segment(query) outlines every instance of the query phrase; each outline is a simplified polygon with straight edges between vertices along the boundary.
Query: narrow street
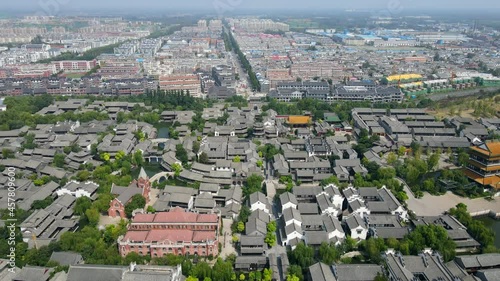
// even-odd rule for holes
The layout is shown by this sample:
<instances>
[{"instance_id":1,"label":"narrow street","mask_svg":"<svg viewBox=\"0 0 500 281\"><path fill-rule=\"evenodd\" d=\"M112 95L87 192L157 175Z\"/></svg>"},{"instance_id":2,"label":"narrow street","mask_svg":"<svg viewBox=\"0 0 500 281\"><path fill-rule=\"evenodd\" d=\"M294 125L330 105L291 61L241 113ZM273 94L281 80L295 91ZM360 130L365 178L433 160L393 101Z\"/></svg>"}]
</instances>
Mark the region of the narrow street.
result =
<instances>
[{"instance_id":1,"label":"narrow street","mask_svg":"<svg viewBox=\"0 0 500 281\"><path fill-rule=\"evenodd\" d=\"M220 253L220 257L224 259L228 256L232 254L238 255L237 254L237 253L233 243L232 242L231 225L233 221L230 219L223 219L223 233L219 238L219 243L223 244L222 245L222 248Z\"/></svg>"}]
</instances>

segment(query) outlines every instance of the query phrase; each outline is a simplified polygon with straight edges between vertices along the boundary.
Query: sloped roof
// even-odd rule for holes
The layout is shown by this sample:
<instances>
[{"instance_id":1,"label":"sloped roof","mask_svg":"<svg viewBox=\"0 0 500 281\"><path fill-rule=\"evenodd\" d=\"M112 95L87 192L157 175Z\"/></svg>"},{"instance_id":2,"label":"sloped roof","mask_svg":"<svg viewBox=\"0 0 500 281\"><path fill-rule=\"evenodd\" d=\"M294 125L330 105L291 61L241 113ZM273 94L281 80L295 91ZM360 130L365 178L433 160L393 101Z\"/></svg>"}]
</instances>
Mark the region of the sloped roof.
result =
<instances>
[{"instance_id":1,"label":"sloped roof","mask_svg":"<svg viewBox=\"0 0 500 281\"><path fill-rule=\"evenodd\" d=\"M288 123L291 124L307 124L311 121L311 117L307 116L289 116L288 119Z\"/></svg>"}]
</instances>

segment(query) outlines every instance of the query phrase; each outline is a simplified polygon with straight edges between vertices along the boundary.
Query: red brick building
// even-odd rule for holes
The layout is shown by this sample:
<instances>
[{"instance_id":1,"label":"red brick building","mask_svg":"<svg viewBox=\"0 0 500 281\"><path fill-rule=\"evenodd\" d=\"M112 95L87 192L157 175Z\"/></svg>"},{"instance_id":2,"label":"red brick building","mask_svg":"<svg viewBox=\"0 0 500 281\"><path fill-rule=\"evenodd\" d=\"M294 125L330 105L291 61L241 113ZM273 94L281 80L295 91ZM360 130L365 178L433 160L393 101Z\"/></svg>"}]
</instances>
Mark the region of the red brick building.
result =
<instances>
[{"instance_id":1,"label":"red brick building","mask_svg":"<svg viewBox=\"0 0 500 281\"><path fill-rule=\"evenodd\" d=\"M177 207L167 212L160 212L153 214L137 214L133 219L126 234L118 238L118 244L120 253L123 257L131 252L135 252L141 255L149 255L152 257L160 257L167 254L183 255L218 256L218 242L219 216L216 214L200 214L192 212L188 212L181 208Z\"/></svg>"},{"instance_id":2,"label":"red brick building","mask_svg":"<svg viewBox=\"0 0 500 281\"><path fill-rule=\"evenodd\" d=\"M97 61L95 60L91 60L89 61L61 61L53 62L56 72L62 71L69 72L77 72L84 73L89 71L93 68L97 66Z\"/></svg>"},{"instance_id":3,"label":"red brick building","mask_svg":"<svg viewBox=\"0 0 500 281\"><path fill-rule=\"evenodd\" d=\"M151 184L147 175L143 168L141 169L138 180L134 180L128 187L121 187L113 184L111 191L111 194L118 196L112 200L111 200L109 209L108 210L108 215L113 218L117 217L126 218L125 209L125 205L130 201L133 196L137 194L141 194L145 199L147 204L149 203L150 199Z\"/></svg>"}]
</instances>

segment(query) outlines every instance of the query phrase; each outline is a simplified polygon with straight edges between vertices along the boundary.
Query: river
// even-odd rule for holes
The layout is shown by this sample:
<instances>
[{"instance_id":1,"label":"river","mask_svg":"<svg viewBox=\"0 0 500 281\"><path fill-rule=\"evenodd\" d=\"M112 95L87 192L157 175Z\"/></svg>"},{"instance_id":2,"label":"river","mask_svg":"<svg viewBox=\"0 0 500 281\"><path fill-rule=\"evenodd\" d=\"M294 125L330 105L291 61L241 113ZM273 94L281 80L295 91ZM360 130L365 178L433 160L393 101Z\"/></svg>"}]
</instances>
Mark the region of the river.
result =
<instances>
[{"instance_id":1,"label":"river","mask_svg":"<svg viewBox=\"0 0 500 281\"><path fill-rule=\"evenodd\" d=\"M482 221L485 225L493 230L495 234L495 246L498 248L500 248L500 220L497 220L490 217L480 217L482 218L478 218L478 220Z\"/></svg>"}]
</instances>

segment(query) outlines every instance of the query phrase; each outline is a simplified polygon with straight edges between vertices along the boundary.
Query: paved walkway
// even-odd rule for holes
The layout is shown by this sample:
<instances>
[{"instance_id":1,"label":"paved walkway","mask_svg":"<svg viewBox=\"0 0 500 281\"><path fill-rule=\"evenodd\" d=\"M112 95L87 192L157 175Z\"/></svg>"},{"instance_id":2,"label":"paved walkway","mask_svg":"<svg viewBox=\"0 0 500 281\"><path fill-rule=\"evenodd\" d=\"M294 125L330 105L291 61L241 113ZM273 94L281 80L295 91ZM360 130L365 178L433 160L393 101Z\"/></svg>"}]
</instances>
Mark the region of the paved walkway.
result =
<instances>
[{"instance_id":1,"label":"paved walkway","mask_svg":"<svg viewBox=\"0 0 500 281\"><path fill-rule=\"evenodd\" d=\"M155 188L151 188L150 196L150 200L149 204L146 205L144 209L147 210L148 205L149 206L153 206L156 202L158 199L158 197L161 192L161 190Z\"/></svg>"},{"instance_id":2,"label":"paved walkway","mask_svg":"<svg viewBox=\"0 0 500 281\"><path fill-rule=\"evenodd\" d=\"M238 255L235 248L233 243L232 242L231 225L233 221L230 219L225 219L224 217L223 222L223 233L224 234L219 237L219 241L222 245L221 253L219 254L221 258L225 259L225 258L231 254L233 254Z\"/></svg>"},{"instance_id":3,"label":"paved walkway","mask_svg":"<svg viewBox=\"0 0 500 281\"><path fill-rule=\"evenodd\" d=\"M352 258L358 256L362 256L362 253L358 251L354 251L346 253L345 254L340 257L342 258Z\"/></svg>"},{"instance_id":4,"label":"paved walkway","mask_svg":"<svg viewBox=\"0 0 500 281\"><path fill-rule=\"evenodd\" d=\"M99 229L103 229L108 225L115 224L113 225L118 225L121 219L120 217L113 218L109 216L100 214L100 217L98 225L99 225Z\"/></svg>"},{"instance_id":5,"label":"paved walkway","mask_svg":"<svg viewBox=\"0 0 500 281\"><path fill-rule=\"evenodd\" d=\"M445 195L437 196L431 195L425 191L423 197L419 199L415 198L406 185L405 188L409 198L407 202L409 209L419 216L436 216L441 214L456 206L457 204L462 203L466 204L471 215L476 215L489 212L491 211L496 213L500 213L500 198L496 197L491 201L482 198L472 199L457 196L451 192L447 192Z\"/></svg>"}]
</instances>

